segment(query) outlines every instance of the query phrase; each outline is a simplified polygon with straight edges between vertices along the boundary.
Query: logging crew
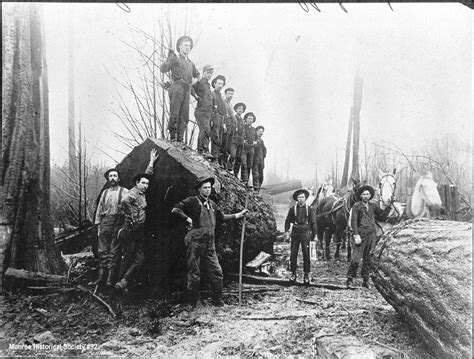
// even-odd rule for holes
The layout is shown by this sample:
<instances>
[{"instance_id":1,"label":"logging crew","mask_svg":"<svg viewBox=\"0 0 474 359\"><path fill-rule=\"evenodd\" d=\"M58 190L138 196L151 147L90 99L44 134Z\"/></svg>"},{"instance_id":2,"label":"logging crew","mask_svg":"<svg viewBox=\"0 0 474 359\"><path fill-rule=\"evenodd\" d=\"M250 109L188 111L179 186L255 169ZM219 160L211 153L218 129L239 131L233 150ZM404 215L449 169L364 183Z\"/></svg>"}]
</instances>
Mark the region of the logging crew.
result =
<instances>
[{"instance_id":1,"label":"logging crew","mask_svg":"<svg viewBox=\"0 0 474 359\"><path fill-rule=\"evenodd\" d=\"M106 278L106 286L112 286L114 283L116 272L115 264L113 258L114 254L117 250L118 245L117 236L119 230L123 224L123 217L120 215L121 203L122 198L128 193L129 190L119 185L120 179L119 171L115 168L111 168L103 174L107 182L100 194L98 200L94 223L98 226L98 243L99 265L98 279L92 284L98 285L103 283Z\"/></svg>"},{"instance_id":2,"label":"logging crew","mask_svg":"<svg viewBox=\"0 0 474 359\"><path fill-rule=\"evenodd\" d=\"M233 88L227 88L225 91L225 96L224 101L226 109L224 124L224 131L221 149L222 156L222 162L226 170L232 171L232 168L228 168L228 162L231 148L232 140L235 131L236 125L236 120L232 106L231 101L233 97L235 92Z\"/></svg>"},{"instance_id":3,"label":"logging crew","mask_svg":"<svg viewBox=\"0 0 474 359\"><path fill-rule=\"evenodd\" d=\"M251 125L256 121L256 117L253 112L249 112L245 114L244 119L245 126L244 127L244 139L242 155L241 160L241 180L246 183L248 182L249 178L253 165L254 152L254 148L256 144L256 135L255 128Z\"/></svg>"},{"instance_id":4,"label":"logging crew","mask_svg":"<svg viewBox=\"0 0 474 359\"><path fill-rule=\"evenodd\" d=\"M211 193L212 186L215 181L213 177L200 179L195 187L198 191L198 195L189 197L174 206L171 212L185 219L189 230L184 239L187 250L186 254L187 268L187 286L190 303L193 307L197 307L201 306L200 297L200 262L203 260L208 273L213 293L213 301L215 305L220 306L224 304L222 300L223 274L217 257L215 247L215 233L216 221L218 221L242 218L247 213L246 209L234 214L223 214L209 197Z\"/></svg>"},{"instance_id":5,"label":"logging crew","mask_svg":"<svg viewBox=\"0 0 474 359\"><path fill-rule=\"evenodd\" d=\"M254 158L252 170L253 186L255 191L259 192L260 189L263 182L264 177L263 172L264 166L264 162L266 155L267 151L262 137L265 130L263 126L256 126L256 141L257 143L255 147Z\"/></svg>"},{"instance_id":6,"label":"logging crew","mask_svg":"<svg viewBox=\"0 0 474 359\"><path fill-rule=\"evenodd\" d=\"M193 87L195 91L195 97L197 101L197 105L194 113L199 128L199 132L197 144L197 151L207 157L209 157L209 145L211 130L210 125L213 108L213 100L209 81L211 78L214 70L211 65L205 65L203 68L203 74L201 78Z\"/></svg>"},{"instance_id":7,"label":"logging crew","mask_svg":"<svg viewBox=\"0 0 474 359\"><path fill-rule=\"evenodd\" d=\"M290 269L292 273L290 281L294 283L297 277L297 261L299 246L301 246L303 256L304 284L309 284L310 280L309 276L310 270L310 241L316 236L316 218L312 206L307 205L306 201L309 196L309 191L305 189L299 189L293 193L293 198L297 203L289 209L285 222L285 230L287 239L291 235Z\"/></svg>"},{"instance_id":8,"label":"logging crew","mask_svg":"<svg viewBox=\"0 0 474 359\"><path fill-rule=\"evenodd\" d=\"M350 239L350 243L352 251L351 259L347 274L347 279L346 283L347 287L351 286L356 275L361 257L363 261L361 272L364 287L369 288L369 273L371 262L371 252L375 244L376 238L376 220L382 221L385 220L390 211L391 206L387 206L384 210L381 210L378 205L369 201L374 197L375 192L374 188L369 185L363 185L356 192L357 198L361 200L357 202L353 205L350 213L349 220L350 226L353 234Z\"/></svg>"},{"instance_id":9,"label":"logging crew","mask_svg":"<svg viewBox=\"0 0 474 359\"><path fill-rule=\"evenodd\" d=\"M237 103L234 107L235 112L236 126L233 137L232 138L228 163L228 169L234 171L234 176L238 177L241 166L244 139L243 135L244 131L244 121L242 115L246 109L246 105L243 103Z\"/></svg>"},{"instance_id":10,"label":"logging crew","mask_svg":"<svg viewBox=\"0 0 474 359\"><path fill-rule=\"evenodd\" d=\"M175 141L182 142L185 130L189 121L189 109L190 97L191 91L194 96L194 90L191 86L198 80L200 75L193 62L188 57L193 45L192 39L188 36L182 36L177 40L176 49L179 53L177 57L173 49L169 49L168 56L166 60L160 67L161 72L166 72L171 71L171 78L172 82L168 90L170 101L170 116L168 124L168 128L171 141Z\"/></svg>"},{"instance_id":11,"label":"logging crew","mask_svg":"<svg viewBox=\"0 0 474 359\"><path fill-rule=\"evenodd\" d=\"M133 177L132 180L135 185L122 199L121 203L122 211L124 215L124 226L119 230L118 239L122 248L123 259L120 268L119 281L115 284L115 288L125 293L128 291L128 285L144 261L144 252L143 248L144 234L144 225L146 217L146 210L147 204L145 194L150 182L154 163L158 157L157 152L154 148L150 153L150 161L146 171Z\"/></svg>"},{"instance_id":12,"label":"logging crew","mask_svg":"<svg viewBox=\"0 0 474 359\"><path fill-rule=\"evenodd\" d=\"M220 92L225 85L226 80L224 76L218 75L213 79L211 84L214 89L212 93L213 105L213 112L211 118L211 152L214 161L216 161L220 164L222 164L221 148L224 125L224 118L226 113L226 109L224 101Z\"/></svg>"}]
</instances>

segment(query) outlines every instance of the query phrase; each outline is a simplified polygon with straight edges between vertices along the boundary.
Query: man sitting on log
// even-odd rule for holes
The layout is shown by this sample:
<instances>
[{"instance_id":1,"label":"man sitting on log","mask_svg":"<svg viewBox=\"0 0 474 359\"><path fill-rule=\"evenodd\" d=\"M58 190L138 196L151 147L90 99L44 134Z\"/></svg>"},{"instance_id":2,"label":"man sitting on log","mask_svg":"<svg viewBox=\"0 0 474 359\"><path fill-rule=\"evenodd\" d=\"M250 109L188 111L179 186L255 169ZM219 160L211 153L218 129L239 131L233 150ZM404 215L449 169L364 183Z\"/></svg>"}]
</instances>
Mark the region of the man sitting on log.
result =
<instances>
[{"instance_id":1,"label":"man sitting on log","mask_svg":"<svg viewBox=\"0 0 474 359\"><path fill-rule=\"evenodd\" d=\"M114 255L114 261L118 263L123 252L123 258L120 269L120 281L115 284L115 288L122 291L124 293L128 293L128 283L134 276L143 263L144 259L143 243L144 239L144 225L146 217L145 210L147 206L145 195L147 189L153 173L153 166L158 156L156 149L153 149L150 153L150 162L145 172L134 176L132 180L135 185L123 198L121 202L122 211L125 217L124 226L119 230L118 237L119 248Z\"/></svg>"},{"instance_id":2,"label":"man sitting on log","mask_svg":"<svg viewBox=\"0 0 474 359\"><path fill-rule=\"evenodd\" d=\"M369 202L374 196L375 192L374 188L369 185L363 185L357 190L356 195L361 201L355 203L350 212L349 221L353 234L350 239L350 243L352 251L351 261L348 269L347 276L346 286L349 287L353 284L353 280L356 276L361 256L363 261L362 265L361 274L363 281L362 287L369 288L369 272L371 264L371 252L375 244L376 238L376 220L381 221L385 220L391 209L391 205L382 210L375 203Z\"/></svg>"},{"instance_id":3,"label":"man sitting on log","mask_svg":"<svg viewBox=\"0 0 474 359\"><path fill-rule=\"evenodd\" d=\"M296 282L297 274L297 261L299 246L301 245L303 256L304 284L309 284L310 280L309 276L310 270L310 242L316 235L316 217L312 207L307 205L306 201L309 196L309 191L305 189L299 189L293 193L293 198L297 203L289 209L285 222L285 230L287 239L291 235L290 269L292 273L290 280L292 283Z\"/></svg>"},{"instance_id":4,"label":"man sitting on log","mask_svg":"<svg viewBox=\"0 0 474 359\"><path fill-rule=\"evenodd\" d=\"M189 230L184 239L187 250L186 256L187 264L187 285L190 304L194 307L201 307L200 294L200 265L201 259L204 261L209 277L213 293L213 301L216 306L221 306L225 303L222 300L223 276L222 270L217 257L215 247L215 232L216 220L228 220L241 218L249 211L245 209L237 213L231 214L224 214L218 209L216 204L209 198L212 186L215 181L213 177L205 178L200 180L195 187L198 191L198 195L189 197L174 206L171 212L185 219Z\"/></svg>"}]
</instances>

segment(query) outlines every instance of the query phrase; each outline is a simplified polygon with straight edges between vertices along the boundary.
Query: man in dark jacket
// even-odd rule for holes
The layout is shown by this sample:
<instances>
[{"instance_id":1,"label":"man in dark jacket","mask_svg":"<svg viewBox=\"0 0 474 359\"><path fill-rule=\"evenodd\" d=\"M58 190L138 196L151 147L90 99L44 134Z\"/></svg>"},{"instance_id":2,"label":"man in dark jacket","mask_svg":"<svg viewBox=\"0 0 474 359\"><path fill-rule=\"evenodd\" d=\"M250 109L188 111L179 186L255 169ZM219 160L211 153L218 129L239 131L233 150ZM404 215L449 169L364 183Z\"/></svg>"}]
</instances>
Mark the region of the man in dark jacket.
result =
<instances>
[{"instance_id":1,"label":"man in dark jacket","mask_svg":"<svg viewBox=\"0 0 474 359\"><path fill-rule=\"evenodd\" d=\"M197 151L207 157L209 156L209 145L211 129L210 128L211 117L213 109L213 103L212 94L209 82L214 70L211 65L205 65L203 68L203 73L202 77L193 87L196 93L197 105L194 113L199 128L199 132L197 144Z\"/></svg>"},{"instance_id":2,"label":"man in dark jacket","mask_svg":"<svg viewBox=\"0 0 474 359\"><path fill-rule=\"evenodd\" d=\"M221 149L222 155L222 163L226 170L232 170L232 168L227 167L231 148L232 139L235 131L236 125L236 120L232 106L231 101L234 95L234 88L227 88L225 91L225 96L224 101L226 109L226 113L224 122L225 124L223 137Z\"/></svg>"},{"instance_id":3,"label":"man in dark jacket","mask_svg":"<svg viewBox=\"0 0 474 359\"><path fill-rule=\"evenodd\" d=\"M241 178L242 181L247 184L249 179L250 173L252 169L253 165L254 153L254 148L256 144L256 135L255 128L251 125L256 121L256 117L253 112L249 112L245 114L244 119L245 126L244 127L244 139L242 156L241 161L242 161Z\"/></svg>"},{"instance_id":4,"label":"man in dark jacket","mask_svg":"<svg viewBox=\"0 0 474 359\"><path fill-rule=\"evenodd\" d=\"M182 142L187 125L189 121L189 111L190 95L193 91L191 86L196 82L200 75L192 61L188 57L193 45L192 39L188 36L182 36L177 40L176 49L179 53L178 57L172 49L170 49L167 59L160 67L161 72L166 72L171 71L171 79L173 81L168 90L170 101L170 116L168 126L169 133L171 141L175 141Z\"/></svg>"},{"instance_id":5,"label":"man in dark jacket","mask_svg":"<svg viewBox=\"0 0 474 359\"><path fill-rule=\"evenodd\" d=\"M299 189L293 193L293 198L297 203L289 209L285 222L285 232L287 239L290 235L291 237L290 269L292 273L290 281L295 283L297 275L296 273L297 267L297 261L299 246L301 245L303 257L304 280L304 284L309 284L310 280L309 276L310 270L310 241L315 238L317 232L316 229L316 218L312 206L307 206L306 201L309 196L309 192L305 189Z\"/></svg>"},{"instance_id":6,"label":"man in dark jacket","mask_svg":"<svg viewBox=\"0 0 474 359\"><path fill-rule=\"evenodd\" d=\"M348 269L346 285L351 286L356 275L361 256L363 260L361 272L363 279L363 286L369 289L369 272L371 264L371 252L376 240L376 220L382 221L385 220L390 211L391 206L387 206L385 210L381 210L375 203L369 202L374 196L375 192L374 188L368 185L363 185L357 190L356 194L360 201L355 203L350 212L349 221L353 234L350 241L352 252L351 261Z\"/></svg>"},{"instance_id":7,"label":"man in dark jacket","mask_svg":"<svg viewBox=\"0 0 474 359\"><path fill-rule=\"evenodd\" d=\"M220 165L222 162L221 149L223 132L224 130L224 119L226 112L225 104L221 94L221 90L225 85L226 80L224 76L218 75L213 79L211 84L214 89L212 93L213 105L213 112L211 118L211 153L213 157L213 161L217 161Z\"/></svg>"},{"instance_id":8,"label":"man in dark jacket","mask_svg":"<svg viewBox=\"0 0 474 359\"><path fill-rule=\"evenodd\" d=\"M234 107L235 112L236 126L233 137L232 138L230 150L230 154L227 168L234 171L234 176L238 177L240 170L242 158L243 145L244 141L244 121L242 115L246 109L246 105L243 103L237 103Z\"/></svg>"},{"instance_id":9,"label":"man in dark jacket","mask_svg":"<svg viewBox=\"0 0 474 359\"><path fill-rule=\"evenodd\" d=\"M187 285L190 303L194 307L200 307L200 265L201 259L204 261L210 280L213 293L213 300L215 305L220 306L224 304L222 300L223 274L217 257L215 247L215 231L216 221L222 221L241 218L247 213L246 209L234 214L223 214L209 197L215 180L213 177L201 179L195 187L198 191L198 195L189 197L174 206L172 212L185 220L189 230L184 239L187 250L186 256L187 262Z\"/></svg>"},{"instance_id":10,"label":"man in dark jacket","mask_svg":"<svg viewBox=\"0 0 474 359\"><path fill-rule=\"evenodd\" d=\"M266 155L267 151L262 138L264 131L264 126L256 126L256 141L257 143L255 147L254 154L254 158L252 170L252 174L254 191L259 192L264 178L263 172L264 166L264 162Z\"/></svg>"}]
</instances>

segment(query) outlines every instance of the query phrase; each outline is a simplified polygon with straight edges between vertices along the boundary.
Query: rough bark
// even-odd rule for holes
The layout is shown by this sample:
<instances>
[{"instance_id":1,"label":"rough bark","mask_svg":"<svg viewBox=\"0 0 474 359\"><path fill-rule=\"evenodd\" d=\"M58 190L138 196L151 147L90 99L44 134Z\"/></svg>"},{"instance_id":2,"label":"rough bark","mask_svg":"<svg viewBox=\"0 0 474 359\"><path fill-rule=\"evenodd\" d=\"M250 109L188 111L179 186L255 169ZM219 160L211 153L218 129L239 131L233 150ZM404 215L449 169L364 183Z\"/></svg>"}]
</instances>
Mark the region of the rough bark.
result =
<instances>
[{"instance_id":1,"label":"rough bark","mask_svg":"<svg viewBox=\"0 0 474 359\"><path fill-rule=\"evenodd\" d=\"M146 226L148 235L145 244L145 251L147 255L146 274L149 278L150 284L160 291L168 291L174 278L184 279L183 272L185 268L185 251L183 239L186 231L184 221L170 213L174 204L191 195L196 195L197 191L193 188L199 178L212 176L216 177L215 192L211 196L225 214L234 213L243 209L247 192L249 197L248 213L245 230L244 263L250 261L262 251L273 254L273 242L276 236L276 223L271 207L258 195L251 191L247 191L244 185L233 175L206 160L196 152L184 146L174 144L168 141L148 138L143 144L136 147L117 167L120 172L122 184L130 188L132 185L131 178L136 174L144 171L148 163L150 150L155 147L160 155L154 166L154 174L146 196L148 205ZM224 271L238 270L241 228L242 220L231 220L217 225L216 233L216 247L219 259Z\"/></svg>"},{"instance_id":2,"label":"rough bark","mask_svg":"<svg viewBox=\"0 0 474 359\"><path fill-rule=\"evenodd\" d=\"M4 216L11 229L11 234L7 240L6 266L39 272L58 274L64 270L64 264L54 242L52 228L49 218L49 130L47 84L41 7L35 4L19 3L3 5L2 24L2 142L2 183L6 196L4 210Z\"/></svg>"},{"instance_id":3,"label":"rough bark","mask_svg":"<svg viewBox=\"0 0 474 359\"><path fill-rule=\"evenodd\" d=\"M374 251L374 271L372 277L375 287L396 310L417 332L436 357L471 357L472 333L471 293L472 285L471 263L472 253L472 223L419 219L404 222L394 227L381 238Z\"/></svg>"}]
</instances>

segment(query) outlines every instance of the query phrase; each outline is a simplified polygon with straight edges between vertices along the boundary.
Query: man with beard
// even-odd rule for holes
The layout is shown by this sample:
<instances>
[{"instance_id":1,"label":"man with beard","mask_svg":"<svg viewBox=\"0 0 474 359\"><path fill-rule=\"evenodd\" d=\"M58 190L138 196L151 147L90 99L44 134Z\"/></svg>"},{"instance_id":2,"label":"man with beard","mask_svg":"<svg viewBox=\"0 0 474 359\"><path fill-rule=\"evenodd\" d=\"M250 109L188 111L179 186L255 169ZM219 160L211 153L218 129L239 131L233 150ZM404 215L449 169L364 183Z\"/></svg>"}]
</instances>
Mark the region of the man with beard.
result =
<instances>
[{"instance_id":1,"label":"man with beard","mask_svg":"<svg viewBox=\"0 0 474 359\"><path fill-rule=\"evenodd\" d=\"M214 70L211 65L205 65L203 68L203 74L201 78L193 87L196 93L197 105L194 113L198 125L199 131L197 146L197 150L207 158L210 156L209 149L210 134L211 132L210 125L213 106L213 101L209 81L212 76Z\"/></svg>"},{"instance_id":2,"label":"man with beard","mask_svg":"<svg viewBox=\"0 0 474 359\"><path fill-rule=\"evenodd\" d=\"M120 280L115 284L115 288L120 290L125 293L128 291L128 284L143 263L144 259L143 245L144 235L144 223L146 218L146 214L145 210L147 205L145 195L147 189L153 172L153 166L158 156L156 149L150 151L150 161L145 172L135 176L131 179L135 185L121 200L121 209L124 216L124 222L117 236L117 249L114 253L114 269L116 269L123 253L123 260L120 267Z\"/></svg>"},{"instance_id":3,"label":"man with beard","mask_svg":"<svg viewBox=\"0 0 474 359\"><path fill-rule=\"evenodd\" d=\"M212 93L213 105L213 112L211 118L211 152L214 161L217 161L221 166L222 164L221 148L222 142L222 137L224 129L225 124L223 122L226 111L225 104L222 97L220 92L225 85L226 80L224 76L218 75L213 79L211 84L214 89Z\"/></svg>"},{"instance_id":4,"label":"man with beard","mask_svg":"<svg viewBox=\"0 0 474 359\"><path fill-rule=\"evenodd\" d=\"M243 103L237 103L234 107L235 112L236 126L233 137L231 142L230 153L228 164L228 168L230 171L233 167L234 175L238 177L241 165L244 139L244 121L242 115L246 109L246 105Z\"/></svg>"},{"instance_id":5,"label":"man with beard","mask_svg":"<svg viewBox=\"0 0 474 359\"><path fill-rule=\"evenodd\" d=\"M231 172L232 168L227 166L231 148L232 139L235 131L236 125L236 120L232 106L231 101L234 95L234 88L227 88L225 91L225 96L224 101L226 109L225 122L225 129L223 136L222 144L221 148L222 158L222 162L225 168Z\"/></svg>"}]
</instances>

